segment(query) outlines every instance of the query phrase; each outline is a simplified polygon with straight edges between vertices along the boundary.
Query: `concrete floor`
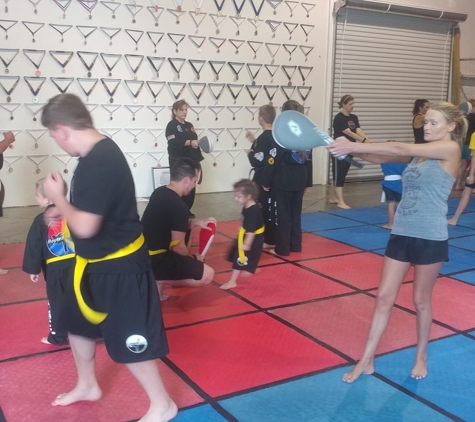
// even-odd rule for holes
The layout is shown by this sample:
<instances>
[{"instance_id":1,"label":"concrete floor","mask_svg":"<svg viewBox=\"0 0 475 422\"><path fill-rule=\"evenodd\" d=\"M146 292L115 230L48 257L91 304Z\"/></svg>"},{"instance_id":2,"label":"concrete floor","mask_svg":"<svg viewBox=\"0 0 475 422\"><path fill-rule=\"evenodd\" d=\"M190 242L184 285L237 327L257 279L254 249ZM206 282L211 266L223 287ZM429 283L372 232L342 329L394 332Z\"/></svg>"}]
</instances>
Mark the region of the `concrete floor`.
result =
<instances>
[{"instance_id":1,"label":"concrete floor","mask_svg":"<svg viewBox=\"0 0 475 422\"><path fill-rule=\"evenodd\" d=\"M42 211L36 205L27 207L4 208L4 217L0 219L0 244L24 242L33 218ZM197 218L214 217L219 221L234 220L240 218L240 208L234 201L232 192L222 192L224 193L197 194L193 210ZM381 181L355 182L346 184L344 194L346 203L354 208L380 205L381 189ZM336 209L336 206L328 203L329 186L316 185L312 187L304 197L303 212L316 212ZM147 203L139 201L138 206L139 214L141 215ZM453 196L460 196L460 192L454 192Z\"/></svg>"}]
</instances>

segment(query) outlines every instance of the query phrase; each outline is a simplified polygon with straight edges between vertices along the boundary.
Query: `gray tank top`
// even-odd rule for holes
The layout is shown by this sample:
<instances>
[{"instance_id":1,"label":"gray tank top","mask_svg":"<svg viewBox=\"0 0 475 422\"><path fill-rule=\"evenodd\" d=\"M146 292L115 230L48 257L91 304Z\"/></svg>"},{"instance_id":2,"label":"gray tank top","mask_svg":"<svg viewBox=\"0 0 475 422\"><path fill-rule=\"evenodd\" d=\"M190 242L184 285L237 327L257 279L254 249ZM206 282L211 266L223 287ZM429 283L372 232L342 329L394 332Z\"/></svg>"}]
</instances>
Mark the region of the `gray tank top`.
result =
<instances>
[{"instance_id":1,"label":"gray tank top","mask_svg":"<svg viewBox=\"0 0 475 422\"><path fill-rule=\"evenodd\" d=\"M448 210L447 200L456 179L443 170L437 160L427 160L417 165L418 158L414 158L403 173L402 178L403 188L402 199L397 209L393 226L392 234L431 240L442 241L448 239L448 232L446 215Z\"/></svg>"}]
</instances>

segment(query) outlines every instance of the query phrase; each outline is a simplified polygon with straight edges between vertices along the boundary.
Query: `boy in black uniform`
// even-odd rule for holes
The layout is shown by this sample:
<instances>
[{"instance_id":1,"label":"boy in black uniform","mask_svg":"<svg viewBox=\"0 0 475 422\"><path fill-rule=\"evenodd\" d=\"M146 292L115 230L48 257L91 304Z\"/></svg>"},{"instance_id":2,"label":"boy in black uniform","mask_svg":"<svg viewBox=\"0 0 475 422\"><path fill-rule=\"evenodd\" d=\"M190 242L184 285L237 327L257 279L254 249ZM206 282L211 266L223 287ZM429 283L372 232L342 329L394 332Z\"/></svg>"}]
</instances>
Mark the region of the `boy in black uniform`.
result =
<instances>
[{"instance_id":1,"label":"boy in black uniform","mask_svg":"<svg viewBox=\"0 0 475 422\"><path fill-rule=\"evenodd\" d=\"M60 313L67 284L72 283L75 258L74 245L64 221L61 219L53 222L47 227L44 221L42 212L34 220L28 233L25 248L22 270L30 275L31 282L39 282L39 273L43 272L46 283L49 313L49 320L50 332L48 336L41 339L42 343L59 346L68 344L67 331L60 325ZM41 208L47 208L53 206L51 201L45 197L43 186L44 179L39 179L36 184L36 200ZM67 186L65 181L63 195L67 194Z\"/></svg>"},{"instance_id":2,"label":"boy in black uniform","mask_svg":"<svg viewBox=\"0 0 475 422\"><path fill-rule=\"evenodd\" d=\"M263 130L263 132L256 140L251 132L246 132L246 138L253 142L248 154L248 159L254 171L253 181L257 186L259 190L258 202L260 202L263 219L265 225L264 240L264 247L275 247L275 205L270 191L266 191L262 187L263 170L268 159L268 155L274 140L272 134L272 125L276 116L276 109L271 105L265 105L259 108L259 117L258 121Z\"/></svg>"},{"instance_id":3,"label":"boy in black uniform","mask_svg":"<svg viewBox=\"0 0 475 422\"><path fill-rule=\"evenodd\" d=\"M200 220L190 219L190 213L182 198L188 194L195 186L198 176L199 167L198 163L187 158L179 158L171 169L171 179L169 185L157 188L153 193L142 217L142 222L146 241L152 260L152 268L157 281L161 300L165 300L169 297L163 294L164 285L199 287L210 283L214 276L214 270L203 262L201 256L191 254L185 242L185 233L193 227L201 227L209 230L207 224L211 222L217 224L214 218Z\"/></svg>"},{"instance_id":4,"label":"boy in black uniform","mask_svg":"<svg viewBox=\"0 0 475 422\"><path fill-rule=\"evenodd\" d=\"M55 205L51 212L45 212L45 218L54 218L56 210L66 219L76 248L76 262L74 280L66 291L62 315L67 330L78 373L77 385L70 392L60 395L53 401L52 406L65 406L82 400L91 401L100 399L102 392L96 380L94 369L95 339L103 336L108 353L114 361L126 364L145 390L150 400L150 407L143 421L168 421L176 415L178 409L166 392L160 377L155 359L167 354L168 346L161 316L159 298L137 212L134 185L130 169L123 154L115 143L95 130L89 113L79 98L71 94L61 94L51 99L43 110L42 122L61 148L71 155L80 157L71 186L71 204L63 196L63 180L59 173L49 174L44 181L45 194Z\"/></svg>"},{"instance_id":5,"label":"boy in black uniform","mask_svg":"<svg viewBox=\"0 0 475 422\"><path fill-rule=\"evenodd\" d=\"M263 234L265 229L261 211L259 206L256 202L258 195L258 190L254 182L248 179L243 179L234 184L234 196L235 200L238 204L243 206L242 213L242 223L238 235L238 239L235 240L228 254L227 260L232 263L233 272L229 281L221 286L221 289L226 290L233 288L237 286L237 280L242 271L254 274L261 256L264 239Z\"/></svg>"},{"instance_id":6,"label":"boy in black uniform","mask_svg":"<svg viewBox=\"0 0 475 422\"><path fill-rule=\"evenodd\" d=\"M264 190L272 190L277 210L276 246L273 252L279 255L287 256L292 252L301 252L302 246L301 213L304 193L312 186L312 173L311 150L303 151L293 151L282 148L274 140L263 173L262 183ZM292 99L283 104L282 111L293 110L303 111L303 107L297 102Z\"/></svg>"}]
</instances>

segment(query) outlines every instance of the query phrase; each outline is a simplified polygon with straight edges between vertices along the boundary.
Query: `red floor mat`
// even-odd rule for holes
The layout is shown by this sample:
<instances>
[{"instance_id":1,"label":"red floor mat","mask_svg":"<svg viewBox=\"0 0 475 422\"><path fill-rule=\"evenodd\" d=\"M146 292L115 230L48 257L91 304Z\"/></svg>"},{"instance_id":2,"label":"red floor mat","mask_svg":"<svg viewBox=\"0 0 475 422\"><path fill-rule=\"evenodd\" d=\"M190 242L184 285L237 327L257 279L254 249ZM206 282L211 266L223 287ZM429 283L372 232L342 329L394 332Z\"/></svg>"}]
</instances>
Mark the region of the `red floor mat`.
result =
<instances>
[{"instance_id":1,"label":"red floor mat","mask_svg":"<svg viewBox=\"0 0 475 422\"><path fill-rule=\"evenodd\" d=\"M76 383L76 371L71 352L67 351L4 363L0 364L0 393L2 409L8 422L62 422L67 421L114 422L136 419L144 415L148 409L148 399L140 386L124 365L119 365L111 361L106 352L104 346L98 345L96 355L96 375L103 391L103 398L96 402L82 402L64 407L53 407L49 404L59 394L70 390ZM179 407L189 406L204 401L163 363L159 362L160 372L167 390Z\"/></svg>"},{"instance_id":2,"label":"red floor mat","mask_svg":"<svg viewBox=\"0 0 475 422\"><path fill-rule=\"evenodd\" d=\"M272 312L324 342L339 350L355 359L361 357L367 337L374 306L374 299L363 294L349 296L272 311ZM416 344L416 317L402 310L395 308L392 313L390 322L377 350L377 354L391 351ZM431 331L431 340L453 334L454 332L433 324Z\"/></svg>"},{"instance_id":3,"label":"red floor mat","mask_svg":"<svg viewBox=\"0 0 475 422\"><path fill-rule=\"evenodd\" d=\"M348 292L352 290L335 282L289 263L281 265L262 268L252 277L238 279L238 287L232 290L259 306L263 308L300 302L308 300L337 295ZM215 280L222 285L230 279L230 273L215 275Z\"/></svg>"},{"instance_id":4,"label":"red floor mat","mask_svg":"<svg viewBox=\"0 0 475 422\"><path fill-rule=\"evenodd\" d=\"M475 328L475 286L464 283L448 278L439 278L434 288L432 301L433 309L433 318L450 326L460 330L465 330ZM401 289L397 302L401 306L414 310L413 299L412 300L413 290L412 285L404 285Z\"/></svg>"},{"instance_id":5,"label":"red floor mat","mask_svg":"<svg viewBox=\"0 0 475 422\"><path fill-rule=\"evenodd\" d=\"M341 358L264 314L255 314L168 331L168 336L171 352L170 359L189 375L201 388L214 397L316 370L333 366L344 362Z\"/></svg>"},{"instance_id":6,"label":"red floor mat","mask_svg":"<svg viewBox=\"0 0 475 422\"><path fill-rule=\"evenodd\" d=\"M228 242L230 239L227 237L223 235L218 232L215 232L215 236L213 240L213 244ZM199 227L195 227L193 230L192 246L198 246L199 244L199 234L201 229ZM219 222L218 225L220 224Z\"/></svg>"},{"instance_id":7,"label":"red floor mat","mask_svg":"<svg viewBox=\"0 0 475 422\"><path fill-rule=\"evenodd\" d=\"M33 283L30 279L29 275L18 269L11 269L7 275L0 276L0 304L4 304L29 300L36 299L42 299L46 298L46 285L42 275L40 275L40 281Z\"/></svg>"},{"instance_id":8,"label":"red floor mat","mask_svg":"<svg viewBox=\"0 0 475 422\"><path fill-rule=\"evenodd\" d=\"M218 223L217 230L218 232L223 234L232 238L236 238L240 225L241 227L241 220L231 220L233 221L219 222Z\"/></svg>"},{"instance_id":9,"label":"red floor mat","mask_svg":"<svg viewBox=\"0 0 475 422\"><path fill-rule=\"evenodd\" d=\"M383 262L383 257L373 253L367 252L358 254L354 254L346 256L326 258L317 260L304 261L300 264L336 279L347 283L360 289L368 289L378 287L379 283L381 270ZM413 267L411 267L404 281L413 280Z\"/></svg>"},{"instance_id":10,"label":"red floor mat","mask_svg":"<svg viewBox=\"0 0 475 422\"><path fill-rule=\"evenodd\" d=\"M0 268L22 267L25 243L21 243L17 243L0 245Z\"/></svg>"},{"instance_id":11,"label":"red floor mat","mask_svg":"<svg viewBox=\"0 0 475 422\"><path fill-rule=\"evenodd\" d=\"M164 321L167 328L180 325L192 323L255 310L255 308L238 299L214 285L209 285L199 288L173 288L169 287L165 288L165 293L171 296L169 299L161 303Z\"/></svg>"}]
</instances>

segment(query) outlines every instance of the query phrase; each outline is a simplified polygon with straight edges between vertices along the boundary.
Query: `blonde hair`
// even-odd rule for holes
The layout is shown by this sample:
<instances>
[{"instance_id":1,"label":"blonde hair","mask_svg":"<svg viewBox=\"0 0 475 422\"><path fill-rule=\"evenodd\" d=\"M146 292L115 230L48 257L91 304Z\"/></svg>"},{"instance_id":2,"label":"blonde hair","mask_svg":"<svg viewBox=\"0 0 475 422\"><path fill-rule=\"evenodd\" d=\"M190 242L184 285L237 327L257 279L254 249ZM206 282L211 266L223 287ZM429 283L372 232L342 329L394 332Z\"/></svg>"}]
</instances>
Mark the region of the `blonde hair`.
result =
<instances>
[{"instance_id":1,"label":"blonde hair","mask_svg":"<svg viewBox=\"0 0 475 422\"><path fill-rule=\"evenodd\" d=\"M40 178L35 184L36 192L40 194L41 196L46 197L45 193L44 192L44 184L45 178ZM63 180L64 188L64 193L65 197L68 191L68 186L66 182L66 181Z\"/></svg>"},{"instance_id":2,"label":"blonde hair","mask_svg":"<svg viewBox=\"0 0 475 422\"><path fill-rule=\"evenodd\" d=\"M438 102L430 104L430 109L435 110L441 112L446 120L450 124L455 122L455 129L451 133L451 138L455 141L461 146L463 145L468 128L468 122L464 117L461 111L454 105L450 103L446 102Z\"/></svg>"}]
</instances>

